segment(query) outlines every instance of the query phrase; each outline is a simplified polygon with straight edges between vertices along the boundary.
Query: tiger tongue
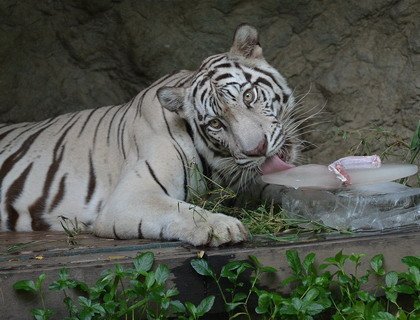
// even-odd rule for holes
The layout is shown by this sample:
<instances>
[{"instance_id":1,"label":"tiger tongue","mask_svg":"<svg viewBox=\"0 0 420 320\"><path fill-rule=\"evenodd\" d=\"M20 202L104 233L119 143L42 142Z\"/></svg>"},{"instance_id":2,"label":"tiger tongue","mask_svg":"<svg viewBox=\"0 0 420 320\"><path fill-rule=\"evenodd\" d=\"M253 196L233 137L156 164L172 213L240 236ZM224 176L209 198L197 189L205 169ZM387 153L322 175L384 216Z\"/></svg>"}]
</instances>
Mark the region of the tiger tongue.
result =
<instances>
[{"instance_id":1,"label":"tiger tongue","mask_svg":"<svg viewBox=\"0 0 420 320\"><path fill-rule=\"evenodd\" d=\"M276 155L269 158L262 164L261 169L263 175L271 173L285 170L294 167L294 165L286 163L277 155Z\"/></svg>"}]
</instances>

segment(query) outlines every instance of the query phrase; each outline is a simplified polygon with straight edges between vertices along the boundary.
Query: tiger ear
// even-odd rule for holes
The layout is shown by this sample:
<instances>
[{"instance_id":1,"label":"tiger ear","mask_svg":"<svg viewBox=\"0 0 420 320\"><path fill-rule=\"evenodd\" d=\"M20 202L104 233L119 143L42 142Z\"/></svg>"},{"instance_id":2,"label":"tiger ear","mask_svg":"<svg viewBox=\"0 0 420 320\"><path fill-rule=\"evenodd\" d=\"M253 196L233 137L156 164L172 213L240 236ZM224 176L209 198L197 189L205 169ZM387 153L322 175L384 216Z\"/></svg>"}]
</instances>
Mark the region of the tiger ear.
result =
<instances>
[{"instance_id":1,"label":"tiger ear","mask_svg":"<svg viewBox=\"0 0 420 320\"><path fill-rule=\"evenodd\" d=\"M260 47L259 40L258 31L254 27L247 24L242 24L237 27L234 36L233 44L231 48L230 53L235 55L242 56L247 59L251 58L252 59L263 59L262 47Z\"/></svg>"},{"instance_id":2,"label":"tiger ear","mask_svg":"<svg viewBox=\"0 0 420 320\"><path fill-rule=\"evenodd\" d=\"M184 104L185 92L186 92L185 88L179 87L162 87L157 90L157 95L158 99L162 106L168 110L173 112L178 111L182 108Z\"/></svg>"}]
</instances>

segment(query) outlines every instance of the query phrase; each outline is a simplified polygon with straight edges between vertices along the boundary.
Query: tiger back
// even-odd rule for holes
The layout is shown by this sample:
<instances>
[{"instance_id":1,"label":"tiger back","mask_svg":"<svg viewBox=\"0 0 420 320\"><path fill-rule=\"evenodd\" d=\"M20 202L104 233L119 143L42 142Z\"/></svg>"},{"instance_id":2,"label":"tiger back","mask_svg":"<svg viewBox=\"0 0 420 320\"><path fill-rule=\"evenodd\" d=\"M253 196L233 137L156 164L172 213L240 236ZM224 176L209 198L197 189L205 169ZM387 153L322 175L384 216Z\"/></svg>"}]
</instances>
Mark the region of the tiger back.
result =
<instances>
[{"instance_id":1,"label":"tiger back","mask_svg":"<svg viewBox=\"0 0 420 320\"><path fill-rule=\"evenodd\" d=\"M125 104L81 111L60 116L35 123L23 123L0 126L0 199L1 227L4 231L62 230L61 217L79 221L81 226L99 236L121 239L139 238L181 240L192 244L217 246L221 244L241 242L247 238L247 230L238 219L218 213L213 213L189 203L192 190L202 190L206 187L204 179L196 179L195 169L217 182L244 195L251 194L269 198L272 194L270 188L261 181L259 174L286 168L295 160L299 150L299 141L296 137L297 125L293 118L294 102L292 94L283 77L264 60L256 29L248 25L240 25L236 31L230 52L208 57L196 71L182 71L163 77Z\"/></svg>"}]
</instances>

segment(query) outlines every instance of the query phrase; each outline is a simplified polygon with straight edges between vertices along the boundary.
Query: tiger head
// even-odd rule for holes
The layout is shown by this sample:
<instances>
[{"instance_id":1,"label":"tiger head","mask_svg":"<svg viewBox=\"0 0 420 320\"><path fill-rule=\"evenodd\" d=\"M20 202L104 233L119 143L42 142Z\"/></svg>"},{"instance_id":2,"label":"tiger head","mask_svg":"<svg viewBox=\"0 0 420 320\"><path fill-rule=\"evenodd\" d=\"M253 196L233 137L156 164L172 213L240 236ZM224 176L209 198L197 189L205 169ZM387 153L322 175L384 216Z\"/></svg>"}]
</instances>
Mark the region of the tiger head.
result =
<instances>
[{"instance_id":1,"label":"tiger head","mask_svg":"<svg viewBox=\"0 0 420 320\"><path fill-rule=\"evenodd\" d=\"M259 42L257 29L248 25L240 25L235 32L233 44L229 52L212 56L204 60L200 67L186 84L180 87L161 87L157 93L158 99L164 108L177 113L187 121L193 133L194 142L198 151L213 169L218 171L228 183L239 182L245 184L260 174L289 168L296 159L300 144L297 138L297 126L294 120L294 99L292 93L285 80L278 71L265 61Z\"/></svg>"}]
</instances>

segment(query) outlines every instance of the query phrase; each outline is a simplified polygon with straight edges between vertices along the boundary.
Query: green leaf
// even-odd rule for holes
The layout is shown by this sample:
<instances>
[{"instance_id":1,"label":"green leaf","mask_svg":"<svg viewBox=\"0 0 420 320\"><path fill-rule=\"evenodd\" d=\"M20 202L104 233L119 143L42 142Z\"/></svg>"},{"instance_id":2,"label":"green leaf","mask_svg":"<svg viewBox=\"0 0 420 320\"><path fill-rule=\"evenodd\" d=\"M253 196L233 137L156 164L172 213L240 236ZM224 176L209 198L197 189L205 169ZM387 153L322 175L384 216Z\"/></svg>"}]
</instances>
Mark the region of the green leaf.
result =
<instances>
[{"instance_id":1,"label":"green leaf","mask_svg":"<svg viewBox=\"0 0 420 320\"><path fill-rule=\"evenodd\" d=\"M277 272L277 269L273 267L269 266L264 266L259 270L262 272L269 273L273 273Z\"/></svg>"},{"instance_id":2,"label":"green leaf","mask_svg":"<svg viewBox=\"0 0 420 320\"><path fill-rule=\"evenodd\" d=\"M292 298L292 305L296 311L298 311L302 309L302 300L301 300L297 298Z\"/></svg>"},{"instance_id":3,"label":"green leaf","mask_svg":"<svg viewBox=\"0 0 420 320\"><path fill-rule=\"evenodd\" d=\"M242 292L239 292L235 294L232 300L232 302L239 302L244 301L247 297L247 295L246 294Z\"/></svg>"},{"instance_id":4,"label":"green leaf","mask_svg":"<svg viewBox=\"0 0 420 320\"><path fill-rule=\"evenodd\" d=\"M135 258L133 262L136 271L141 274L145 274L147 272L152 268L154 260L154 254L151 252L144 252L146 253L142 253Z\"/></svg>"},{"instance_id":5,"label":"green leaf","mask_svg":"<svg viewBox=\"0 0 420 320\"><path fill-rule=\"evenodd\" d=\"M268 312L270 304L271 299L270 294L266 292L263 292L258 295L258 305L256 309L254 310L259 314L264 314Z\"/></svg>"},{"instance_id":6,"label":"green leaf","mask_svg":"<svg viewBox=\"0 0 420 320\"><path fill-rule=\"evenodd\" d=\"M302 263L302 266L304 270L308 273L310 272L315 260L315 253L309 253L305 258Z\"/></svg>"},{"instance_id":7,"label":"green leaf","mask_svg":"<svg viewBox=\"0 0 420 320\"><path fill-rule=\"evenodd\" d=\"M35 286L35 285L34 281L30 280L20 280L13 284L13 288L18 291L24 291L33 293L37 293L38 289Z\"/></svg>"},{"instance_id":8,"label":"green leaf","mask_svg":"<svg viewBox=\"0 0 420 320\"><path fill-rule=\"evenodd\" d=\"M281 309L279 310L281 315L297 315L298 313L298 311L292 303L288 301L284 301L283 305L279 308Z\"/></svg>"},{"instance_id":9,"label":"green leaf","mask_svg":"<svg viewBox=\"0 0 420 320\"><path fill-rule=\"evenodd\" d=\"M178 300L174 300L176 301L170 301L170 304L175 312L180 313L185 313L186 309L184 305Z\"/></svg>"},{"instance_id":10,"label":"green leaf","mask_svg":"<svg viewBox=\"0 0 420 320\"><path fill-rule=\"evenodd\" d=\"M36 320L46 320L50 319L53 314L53 311L50 309L33 309L32 308L31 313Z\"/></svg>"},{"instance_id":11,"label":"green leaf","mask_svg":"<svg viewBox=\"0 0 420 320\"><path fill-rule=\"evenodd\" d=\"M248 269L253 269L253 267L246 261L232 261L228 263L222 268L221 273L220 272L221 277L228 278L230 282L234 283L235 282L236 282L240 274L241 274Z\"/></svg>"},{"instance_id":12,"label":"green leaf","mask_svg":"<svg viewBox=\"0 0 420 320\"><path fill-rule=\"evenodd\" d=\"M377 275L384 275L385 273L384 269L383 268L383 264L384 258L382 254L378 254L373 257L370 262L371 267Z\"/></svg>"},{"instance_id":13,"label":"green leaf","mask_svg":"<svg viewBox=\"0 0 420 320\"><path fill-rule=\"evenodd\" d=\"M210 267L206 259L194 259L191 261L191 265L196 272L201 275L206 276L214 277L214 273L212 269Z\"/></svg>"},{"instance_id":14,"label":"green leaf","mask_svg":"<svg viewBox=\"0 0 420 320\"><path fill-rule=\"evenodd\" d=\"M187 310L188 310L190 314L195 316L197 314L197 310L195 306L195 305L190 302L186 301L188 302L185 302L185 306Z\"/></svg>"},{"instance_id":15,"label":"green leaf","mask_svg":"<svg viewBox=\"0 0 420 320\"><path fill-rule=\"evenodd\" d=\"M197 307L196 309L199 316L201 316L208 312L212 307L214 303L215 297L216 296L209 296L205 298L204 298Z\"/></svg>"},{"instance_id":16,"label":"green leaf","mask_svg":"<svg viewBox=\"0 0 420 320\"><path fill-rule=\"evenodd\" d=\"M360 299L365 302L371 302L375 301L375 297L369 293L364 291L359 291L357 294Z\"/></svg>"},{"instance_id":17,"label":"green leaf","mask_svg":"<svg viewBox=\"0 0 420 320\"><path fill-rule=\"evenodd\" d=\"M85 297L81 296L79 296L78 299L80 305L84 307L91 307L92 301L89 299Z\"/></svg>"},{"instance_id":18,"label":"green leaf","mask_svg":"<svg viewBox=\"0 0 420 320\"><path fill-rule=\"evenodd\" d=\"M366 255L364 254L354 254L354 253L350 255L349 260L353 262L357 265L359 265L361 261L361 259Z\"/></svg>"},{"instance_id":19,"label":"green leaf","mask_svg":"<svg viewBox=\"0 0 420 320\"><path fill-rule=\"evenodd\" d=\"M69 297L65 297L63 300L64 304L65 304L68 311L70 315L71 315L77 312L78 310L76 306L74 305L73 300Z\"/></svg>"},{"instance_id":20,"label":"green leaf","mask_svg":"<svg viewBox=\"0 0 420 320\"><path fill-rule=\"evenodd\" d=\"M36 287L39 292L41 288L43 283L44 282L46 278L46 274L42 273L44 274L40 274L36 280L35 284L35 288Z\"/></svg>"},{"instance_id":21,"label":"green leaf","mask_svg":"<svg viewBox=\"0 0 420 320\"><path fill-rule=\"evenodd\" d=\"M165 265L159 264L155 271L155 277L157 284L164 284L167 280L169 277L170 273L169 268Z\"/></svg>"},{"instance_id":22,"label":"green leaf","mask_svg":"<svg viewBox=\"0 0 420 320\"><path fill-rule=\"evenodd\" d=\"M396 318L391 314L387 312L379 311L381 312L379 312L373 316L373 320L396 320Z\"/></svg>"},{"instance_id":23,"label":"green leaf","mask_svg":"<svg viewBox=\"0 0 420 320\"><path fill-rule=\"evenodd\" d=\"M395 286L395 291L399 293L410 294L414 294L415 292L415 290L411 287L409 285L403 284L399 284Z\"/></svg>"},{"instance_id":24,"label":"green leaf","mask_svg":"<svg viewBox=\"0 0 420 320\"><path fill-rule=\"evenodd\" d=\"M155 273L152 271L147 273L145 278L145 282L147 289L149 289L154 285L155 281Z\"/></svg>"},{"instance_id":25,"label":"green leaf","mask_svg":"<svg viewBox=\"0 0 420 320\"><path fill-rule=\"evenodd\" d=\"M165 294L166 297L171 298L178 295L179 293L179 291L175 288L171 288L167 290Z\"/></svg>"},{"instance_id":26,"label":"green leaf","mask_svg":"<svg viewBox=\"0 0 420 320\"><path fill-rule=\"evenodd\" d=\"M343 254L343 252L341 249L334 257L334 259L337 265L341 267L344 267L344 264L349 257L348 255Z\"/></svg>"},{"instance_id":27,"label":"green leaf","mask_svg":"<svg viewBox=\"0 0 420 320\"><path fill-rule=\"evenodd\" d=\"M410 266L409 269L409 274L411 279L417 287L420 286L420 273L419 268L418 268L415 266Z\"/></svg>"},{"instance_id":28,"label":"green leaf","mask_svg":"<svg viewBox=\"0 0 420 320\"><path fill-rule=\"evenodd\" d=\"M407 320L407 316L405 312L403 310L399 310L396 315L396 318L399 320Z\"/></svg>"},{"instance_id":29,"label":"green leaf","mask_svg":"<svg viewBox=\"0 0 420 320\"><path fill-rule=\"evenodd\" d=\"M286 258L289 265L295 275L301 275L302 273L302 267L300 259L297 251L293 249L291 250L287 250L286 253Z\"/></svg>"},{"instance_id":30,"label":"green leaf","mask_svg":"<svg viewBox=\"0 0 420 320\"><path fill-rule=\"evenodd\" d=\"M69 273L67 269L64 268L59 270L59 279L55 281L48 286L49 290L61 290L69 288L74 288L79 285L75 280L69 279L68 280L69 274Z\"/></svg>"},{"instance_id":31,"label":"green leaf","mask_svg":"<svg viewBox=\"0 0 420 320\"><path fill-rule=\"evenodd\" d=\"M397 292L396 292L392 290L393 291L386 291L385 294L388 300L389 300L394 303L396 303L396 301L398 296Z\"/></svg>"},{"instance_id":32,"label":"green leaf","mask_svg":"<svg viewBox=\"0 0 420 320\"><path fill-rule=\"evenodd\" d=\"M420 269L420 257L416 256L405 256L407 257L403 257L401 261L405 264L410 267L418 267L416 268Z\"/></svg>"},{"instance_id":33,"label":"green leaf","mask_svg":"<svg viewBox=\"0 0 420 320\"><path fill-rule=\"evenodd\" d=\"M397 272L393 271L387 273L385 277L385 281L386 287L390 288L391 287L395 286L398 282L398 276Z\"/></svg>"},{"instance_id":34,"label":"green leaf","mask_svg":"<svg viewBox=\"0 0 420 320\"><path fill-rule=\"evenodd\" d=\"M319 293L319 292L320 291L315 288L311 288L306 294L303 299L305 301L312 301L316 299L317 296L318 298Z\"/></svg>"},{"instance_id":35,"label":"green leaf","mask_svg":"<svg viewBox=\"0 0 420 320\"><path fill-rule=\"evenodd\" d=\"M307 305L305 309L307 314L311 315L315 315L320 313L325 310L324 306L318 303L313 302L308 305Z\"/></svg>"},{"instance_id":36,"label":"green leaf","mask_svg":"<svg viewBox=\"0 0 420 320\"><path fill-rule=\"evenodd\" d=\"M251 255L250 254L249 258L256 268L261 268L262 266L262 264L260 262L255 256Z\"/></svg>"},{"instance_id":37,"label":"green leaf","mask_svg":"<svg viewBox=\"0 0 420 320\"><path fill-rule=\"evenodd\" d=\"M238 307L239 306L243 305L243 302L230 302L225 304L225 308L226 312L230 313L232 311Z\"/></svg>"}]
</instances>

